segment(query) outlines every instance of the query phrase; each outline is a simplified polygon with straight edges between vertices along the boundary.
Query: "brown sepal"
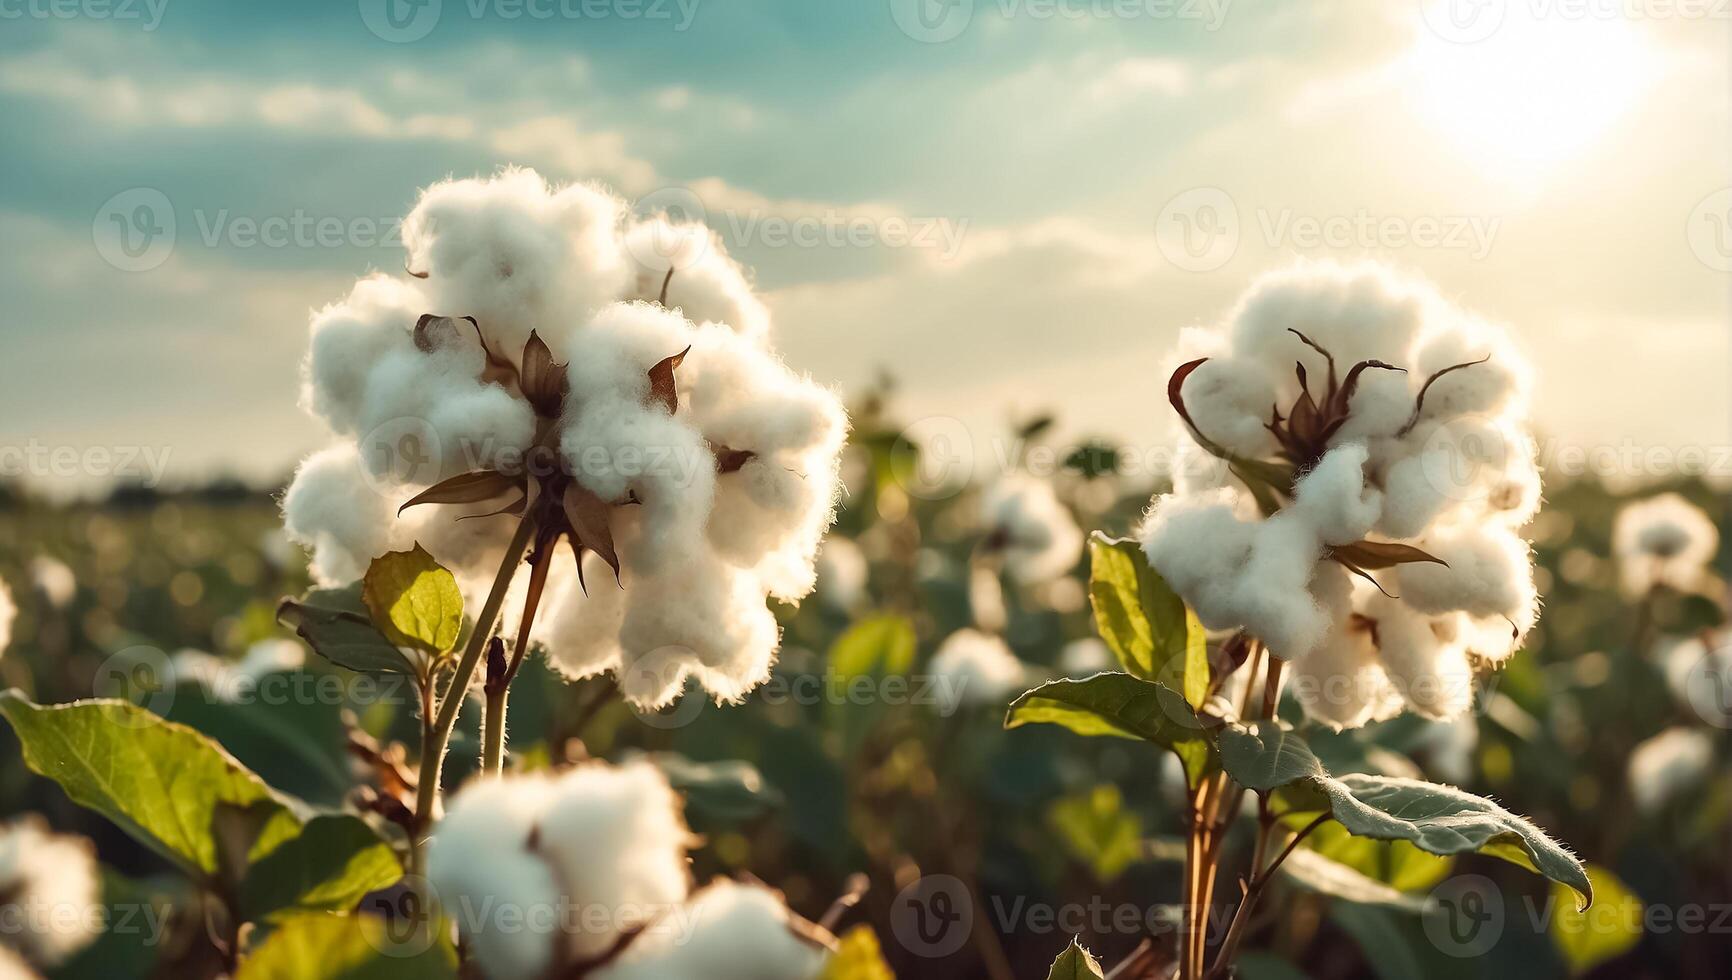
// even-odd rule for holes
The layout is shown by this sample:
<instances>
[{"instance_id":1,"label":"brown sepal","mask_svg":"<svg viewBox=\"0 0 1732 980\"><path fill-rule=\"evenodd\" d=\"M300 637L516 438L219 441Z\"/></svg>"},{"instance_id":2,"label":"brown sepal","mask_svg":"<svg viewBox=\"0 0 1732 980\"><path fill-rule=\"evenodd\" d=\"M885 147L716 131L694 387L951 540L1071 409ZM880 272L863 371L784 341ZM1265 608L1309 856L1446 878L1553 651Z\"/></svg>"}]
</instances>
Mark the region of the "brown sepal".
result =
<instances>
[{"instance_id":1,"label":"brown sepal","mask_svg":"<svg viewBox=\"0 0 1732 980\"><path fill-rule=\"evenodd\" d=\"M650 395L650 403L660 403L671 414L677 413L678 397L674 373L691 349L689 345L685 350L665 358L649 369L648 374L651 386Z\"/></svg>"},{"instance_id":2,"label":"brown sepal","mask_svg":"<svg viewBox=\"0 0 1732 980\"><path fill-rule=\"evenodd\" d=\"M518 488L519 483L516 479L494 470L482 470L458 475L427 488L400 506L398 515L410 507L422 504L453 504L476 503L498 497Z\"/></svg>"}]
</instances>

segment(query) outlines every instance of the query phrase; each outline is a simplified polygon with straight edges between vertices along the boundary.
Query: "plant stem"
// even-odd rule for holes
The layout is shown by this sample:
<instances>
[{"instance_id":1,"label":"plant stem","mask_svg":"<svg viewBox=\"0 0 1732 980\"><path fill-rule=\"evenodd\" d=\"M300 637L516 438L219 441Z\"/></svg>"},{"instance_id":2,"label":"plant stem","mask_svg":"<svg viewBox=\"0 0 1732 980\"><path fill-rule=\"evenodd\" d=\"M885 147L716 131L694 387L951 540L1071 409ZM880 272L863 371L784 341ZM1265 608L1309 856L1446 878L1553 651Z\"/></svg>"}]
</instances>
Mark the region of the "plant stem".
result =
<instances>
[{"instance_id":1,"label":"plant stem","mask_svg":"<svg viewBox=\"0 0 1732 980\"><path fill-rule=\"evenodd\" d=\"M1207 975L1210 980L1226 977L1236 954L1236 950L1245 933L1254 908L1281 865L1306 837L1332 817L1329 813L1322 814L1295 834L1285 847L1266 868L1258 868L1262 855L1266 850L1269 833L1277 822L1268 813L1265 801L1259 818L1263 825L1260 833L1251 877L1219 952L1214 966Z\"/></svg>"},{"instance_id":2,"label":"plant stem","mask_svg":"<svg viewBox=\"0 0 1732 980\"><path fill-rule=\"evenodd\" d=\"M547 548L539 546L530 559L531 571L518 631L515 640L512 658L501 677L489 677L485 692L483 774L496 775L502 771L505 753L507 703L510 685L517 674L527 653L530 633L545 585L550 562Z\"/></svg>"},{"instance_id":3,"label":"plant stem","mask_svg":"<svg viewBox=\"0 0 1732 980\"><path fill-rule=\"evenodd\" d=\"M501 605L533 532L532 524L525 519L519 525L509 545L490 591L476 620L467 645L441 701L436 719L425 740L418 787L415 820L415 835L420 838L431 827L434 809L439 800L442 768L451 735L472 680L477 664L496 623Z\"/></svg>"}]
</instances>

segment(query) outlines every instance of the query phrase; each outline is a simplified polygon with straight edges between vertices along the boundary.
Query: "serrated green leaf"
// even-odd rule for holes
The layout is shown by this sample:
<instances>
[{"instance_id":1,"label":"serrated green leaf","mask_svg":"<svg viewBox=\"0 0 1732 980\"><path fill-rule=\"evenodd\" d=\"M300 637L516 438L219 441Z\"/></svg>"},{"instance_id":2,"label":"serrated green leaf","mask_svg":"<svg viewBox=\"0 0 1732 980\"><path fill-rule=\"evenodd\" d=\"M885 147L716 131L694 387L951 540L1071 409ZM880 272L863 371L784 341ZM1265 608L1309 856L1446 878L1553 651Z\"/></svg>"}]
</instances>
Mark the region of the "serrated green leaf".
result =
<instances>
[{"instance_id":1,"label":"serrated green leaf","mask_svg":"<svg viewBox=\"0 0 1732 980\"><path fill-rule=\"evenodd\" d=\"M862 924L854 927L840 937L837 951L827 962L818 980L895 980L895 974L884 959L879 941L869 925Z\"/></svg>"},{"instance_id":2,"label":"serrated green leaf","mask_svg":"<svg viewBox=\"0 0 1732 980\"><path fill-rule=\"evenodd\" d=\"M361 582L337 589L312 589L299 599L285 599L276 611L279 621L291 628L317 653L331 662L357 672L378 674L395 673L415 675L418 667L373 624L371 613L363 602Z\"/></svg>"},{"instance_id":3,"label":"serrated green leaf","mask_svg":"<svg viewBox=\"0 0 1732 980\"><path fill-rule=\"evenodd\" d=\"M1073 938L1070 944L1055 960L1049 969L1048 980L1103 980L1104 974L1097 960Z\"/></svg>"},{"instance_id":4,"label":"serrated green leaf","mask_svg":"<svg viewBox=\"0 0 1732 980\"><path fill-rule=\"evenodd\" d=\"M362 598L372 615L372 621L387 638L401 646L410 646L435 655L451 651L457 644L463 625L463 599L454 576L417 543L410 552L389 552L373 560L362 582Z\"/></svg>"},{"instance_id":5,"label":"serrated green leaf","mask_svg":"<svg viewBox=\"0 0 1732 980\"><path fill-rule=\"evenodd\" d=\"M1078 734L1088 736L1108 736L1147 741L1178 753L1194 786L1215 764L1215 749L1197 715L1183 697L1167 687L1122 673L1102 673L1086 679L1059 679L1023 694L1010 704L1005 723L1007 730L1035 723L1058 724Z\"/></svg>"},{"instance_id":6,"label":"serrated green leaf","mask_svg":"<svg viewBox=\"0 0 1732 980\"><path fill-rule=\"evenodd\" d=\"M1113 784L1102 784L1088 791L1055 801L1048 810L1048 818L1061 842L1072 857L1087 865L1098 882L1106 884L1115 880L1133 863L1144 855L1142 823L1135 812L1124 808L1121 792Z\"/></svg>"},{"instance_id":7,"label":"serrated green leaf","mask_svg":"<svg viewBox=\"0 0 1732 980\"><path fill-rule=\"evenodd\" d=\"M1596 898L1594 907L1584 911L1576 908L1566 887L1555 882L1552 886L1552 896L1559 909L1549 922L1549 934L1570 968L1572 975L1582 975L1634 949L1641 941L1643 930L1643 902L1610 870L1590 864L1586 870Z\"/></svg>"},{"instance_id":8,"label":"serrated green leaf","mask_svg":"<svg viewBox=\"0 0 1732 980\"><path fill-rule=\"evenodd\" d=\"M402 877L403 869L394 851L364 821L350 815L327 815L310 820L299 834L253 864L246 874L240 892L242 914L251 922L282 914L311 911L349 911L368 893L389 887Z\"/></svg>"},{"instance_id":9,"label":"serrated green leaf","mask_svg":"<svg viewBox=\"0 0 1732 980\"><path fill-rule=\"evenodd\" d=\"M376 916L308 913L285 918L242 963L234 980L456 980L458 973L457 953L442 931L415 930L400 934Z\"/></svg>"},{"instance_id":10,"label":"serrated green leaf","mask_svg":"<svg viewBox=\"0 0 1732 980\"><path fill-rule=\"evenodd\" d=\"M0 694L0 712L14 728L30 770L54 780L74 802L103 815L148 847L205 881L219 872L217 825L224 808L261 811L249 857L255 861L299 833L306 811L303 803L278 794L209 738L188 727L169 722L122 700L91 700L51 706L34 705L15 690Z\"/></svg>"}]
</instances>

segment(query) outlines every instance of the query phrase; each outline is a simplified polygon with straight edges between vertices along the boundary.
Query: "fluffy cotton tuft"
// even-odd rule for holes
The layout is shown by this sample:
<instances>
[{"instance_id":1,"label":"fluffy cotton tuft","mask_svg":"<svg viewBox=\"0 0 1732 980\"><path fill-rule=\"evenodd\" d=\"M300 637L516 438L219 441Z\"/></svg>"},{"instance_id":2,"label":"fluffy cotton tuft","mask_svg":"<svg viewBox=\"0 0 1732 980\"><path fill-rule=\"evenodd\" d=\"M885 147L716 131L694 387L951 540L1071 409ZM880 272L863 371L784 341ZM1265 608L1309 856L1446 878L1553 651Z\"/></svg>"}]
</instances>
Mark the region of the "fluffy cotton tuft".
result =
<instances>
[{"instance_id":1,"label":"fluffy cotton tuft","mask_svg":"<svg viewBox=\"0 0 1732 980\"><path fill-rule=\"evenodd\" d=\"M4 582L0 580L0 655L10 646L13 624L16 617L17 609L10 592Z\"/></svg>"},{"instance_id":2,"label":"fluffy cotton tuft","mask_svg":"<svg viewBox=\"0 0 1732 980\"><path fill-rule=\"evenodd\" d=\"M1335 727L1354 727L1408 709L1437 720L1459 717L1472 705L1474 664L1506 659L1538 618L1531 549L1519 533L1539 504L1540 481L1526 416L1532 374L1503 331L1451 305L1430 286L1375 265L1307 264L1260 279L1219 330L1186 329L1173 370L1188 419L1180 457L1205 462L1176 474L1174 492L1156 497L1137 534L1149 561L1213 629L1245 629L1295 666L1299 697L1313 717Z\"/></svg>"},{"instance_id":3,"label":"fluffy cotton tuft","mask_svg":"<svg viewBox=\"0 0 1732 980\"><path fill-rule=\"evenodd\" d=\"M1618 514L1614 525L1613 546L1626 592L1638 597L1660 584L1687 591L1696 588L1717 551L1719 539L1717 528L1706 513L1676 493L1665 493L1627 505Z\"/></svg>"},{"instance_id":4,"label":"fluffy cotton tuft","mask_svg":"<svg viewBox=\"0 0 1732 980\"><path fill-rule=\"evenodd\" d=\"M764 887L718 879L694 896L690 905L676 913L676 919L649 929L614 963L594 973L596 980L815 980L829 955L815 939L802 935L780 895Z\"/></svg>"},{"instance_id":5,"label":"fluffy cotton tuft","mask_svg":"<svg viewBox=\"0 0 1732 980\"><path fill-rule=\"evenodd\" d=\"M1068 509L1058 500L1049 482L1022 475L1011 475L1000 480L985 491L981 503L987 550L1002 554L1006 567L1014 579L1026 585L1050 580L1070 571L1080 558L1084 543L1084 536Z\"/></svg>"},{"instance_id":6,"label":"fluffy cotton tuft","mask_svg":"<svg viewBox=\"0 0 1732 980\"><path fill-rule=\"evenodd\" d=\"M1011 696L1022 691L1028 676L1028 668L1009 648L1001 638L972 629L962 629L953 633L943 641L927 667L927 672L943 684L944 704L952 708L959 704L1003 704Z\"/></svg>"},{"instance_id":7,"label":"fluffy cotton tuft","mask_svg":"<svg viewBox=\"0 0 1732 980\"><path fill-rule=\"evenodd\" d=\"M666 703L694 677L719 699L738 699L767 677L780 637L767 600L799 601L815 588L817 551L835 511L847 418L835 393L788 369L768 343L768 319L745 274L706 228L630 218L623 202L594 186L552 186L532 171L511 168L494 178L447 181L428 188L404 225L410 277L368 276L343 300L314 314L302 402L342 439L303 462L282 503L289 537L311 550L310 572L321 585L339 585L359 579L375 556L419 543L456 574L467 595L487 588L514 528L513 517L488 515L512 502L509 496L467 505L420 506L398 516L399 505L435 482L478 470L522 473L536 453L556 453L560 470L601 501L621 565L619 578L592 552L584 569L587 596L572 573L550 582L535 636L547 644L557 665L575 677L616 670L626 697L650 707ZM568 368L560 417L539 416L514 380L500 380L498 363L519 370L532 330ZM651 388L650 370L683 354L673 372L674 410ZM670 266L666 309L656 302ZM555 563L576 567L564 548ZM426 315L450 318L416 328Z\"/></svg>"},{"instance_id":8,"label":"fluffy cotton tuft","mask_svg":"<svg viewBox=\"0 0 1732 980\"><path fill-rule=\"evenodd\" d=\"M1084 637L1068 642L1061 650L1058 667L1065 676L1075 678L1088 677L1100 672L1112 670L1116 662L1113 654L1104 642L1095 637Z\"/></svg>"},{"instance_id":9,"label":"fluffy cotton tuft","mask_svg":"<svg viewBox=\"0 0 1732 980\"><path fill-rule=\"evenodd\" d=\"M587 975L604 978L812 980L824 960L823 949L800 935L816 929L794 917L778 895L760 887L718 882L692 895L686 854L694 841L681 814L681 801L659 769L645 760L617 767L591 762L558 774L514 775L471 782L455 796L430 845L427 874L447 914L454 919L474 961L489 980L537 980L588 965Z\"/></svg>"},{"instance_id":10,"label":"fluffy cotton tuft","mask_svg":"<svg viewBox=\"0 0 1732 980\"><path fill-rule=\"evenodd\" d=\"M1706 731L1678 727L1669 729L1641 743L1632 753L1628 763L1628 777L1632 795L1639 810L1645 814L1656 813L1672 800L1702 781L1713 763L1713 743Z\"/></svg>"},{"instance_id":11,"label":"fluffy cotton tuft","mask_svg":"<svg viewBox=\"0 0 1732 980\"><path fill-rule=\"evenodd\" d=\"M0 932L0 944L13 946L25 959L42 966L55 966L92 942L100 930L101 888L94 847L86 838L52 833L39 818L31 816L0 829L0 892L5 904L20 913L17 925Z\"/></svg>"}]
</instances>

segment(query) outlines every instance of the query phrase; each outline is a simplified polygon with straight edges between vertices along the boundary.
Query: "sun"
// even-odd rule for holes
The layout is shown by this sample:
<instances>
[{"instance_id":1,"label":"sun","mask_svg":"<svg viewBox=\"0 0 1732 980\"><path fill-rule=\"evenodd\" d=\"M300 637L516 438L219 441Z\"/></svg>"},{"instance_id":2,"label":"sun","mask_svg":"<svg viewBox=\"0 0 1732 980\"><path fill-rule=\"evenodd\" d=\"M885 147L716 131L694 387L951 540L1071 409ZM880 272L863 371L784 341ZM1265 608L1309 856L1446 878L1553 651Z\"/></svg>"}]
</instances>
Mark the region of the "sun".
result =
<instances>
[{"instance_id":1,"label":"sun","mask_svg":"<svg viewBox=\"0 0 1732 980\"><path fill-rule=\"evenodd\" d=\"M1409 96L1417 114L1437 131L1447 145L1484 170L1514 182L1532 182L1593 147L1638 100L1655 75L1659 62L1638 30L1626 19L1582 12L1570 17L1559 4L1542 13L1531 4L1512 3L1496 8L1501 18L1487 36L1464 39L1422 25L1410 58ZM1439 7L1461 0L1440 0Z\"/></svg>"}]
</instances>

